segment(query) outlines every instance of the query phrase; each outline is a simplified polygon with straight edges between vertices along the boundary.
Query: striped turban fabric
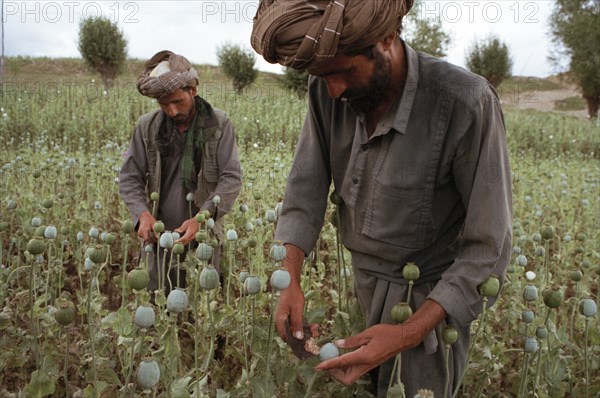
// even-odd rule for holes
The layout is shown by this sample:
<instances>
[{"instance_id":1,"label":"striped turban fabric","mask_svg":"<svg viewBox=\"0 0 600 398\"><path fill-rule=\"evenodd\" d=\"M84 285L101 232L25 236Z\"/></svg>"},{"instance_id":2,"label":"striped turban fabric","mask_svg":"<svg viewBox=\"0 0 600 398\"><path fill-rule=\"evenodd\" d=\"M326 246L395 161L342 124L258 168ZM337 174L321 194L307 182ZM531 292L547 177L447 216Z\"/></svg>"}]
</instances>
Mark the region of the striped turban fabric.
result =
<instances>
[{"instance_id":1,"label":"striped turban fabric","mask_svg":"<svg viewBox=\"0 0 600 398\"><path fill-rule=\"evenodd\" d=\"M253 24L251 44L255 51L264 57L267 62L276 63L297 69L304 69L315 66L338 54L349 54L358 53L373 45L398 29L401 25L402 19L413 5L413 0L261 0Z\"/></svg>"},{"instance_id":2,"label":"striped turban fabric","mask_svg":"<svg viewBox=\"0 0 600 398\"><path fill-rule=\"evenodd\" d=\"M195 87L199 84L198 74L189 61L184 57L169 51L165 50L157 53L145 64L145 69L139 77L137 84L138 91L143 95L153 98L160 98L170 94L180 88Z\"/></svg>"}]
</instances>

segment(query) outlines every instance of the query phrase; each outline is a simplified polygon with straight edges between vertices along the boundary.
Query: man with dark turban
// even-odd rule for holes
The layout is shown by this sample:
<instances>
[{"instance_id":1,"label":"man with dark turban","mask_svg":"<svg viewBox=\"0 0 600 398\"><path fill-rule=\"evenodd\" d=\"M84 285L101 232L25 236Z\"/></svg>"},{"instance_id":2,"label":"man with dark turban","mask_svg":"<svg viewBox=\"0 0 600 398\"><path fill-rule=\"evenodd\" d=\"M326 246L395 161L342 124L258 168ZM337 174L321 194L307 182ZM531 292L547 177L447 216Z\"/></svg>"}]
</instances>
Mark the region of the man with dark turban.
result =
<instances>
[{"instance_id":1,"label":"man with dark turban","mask_svg":"<svg viewBox=\"0 0 600 398\"><path fill-rule=\"evenodd\" d=\"M141 255L142 260L148 259L151 290L161 289L168 290L185 283L185 274L167 276L168 264L159 264L163 258L163 247L156 252L157 237L153 229L157 220L162 220L167 231L175 231L181 235L175 242L195 244L194 238L199 229L199 224L195 217L198 212L207 210L215 221L215 225L212 229L220 243L223 233L223 217L232 207L241 187L241 170L233 126L226 114L197 95L198 74L186 58L170 51L161 51L154 55L146 64L137 84L138 90L142 95L156 99L160 109L141 116L136 127L119 176L120 194L128 207L139 237L147 244L154 244L154 253ZM218 268L220 251L218 246L213 255L212 262ZM153 193L159 194L156 201L150 200ZM185 253L179 257L184 260ZM161 287L158 281L164 281Z\"/></svg>"},{"instance_id":2,"label":"man with dark turban","mask_svg":"<svg viewBox=\"0 0 600 398\"><path fill-rule=\"evenodd\" d=\"M352 255L355 292L368 327L362 333L337 341L345 354L318 364L317 370L325 370L345 384L352 384L368 371L376 382L378 397L386 396L395 356L401 352L401 378L407 396L414 396L419 388L431 389L436 397L448 396L456 388L466 367L471 322L481 311L483 301L478 287L488 278L504 279L510 256L512 203L510 174L503 116L496 93L485 79L448 63L412 49L399 37L402 19L413 3L409 0L262 0L255 16L251 44L269 62L306 70L312 75L309 80L309 109L301 132L274 239L286 242L288 256L283 265L293 275L289 289L282 291L275 318L279 335L286 340L288 322L292 338L303 339L302 315L305 301L299 283L304 256L312 250L322 227L332 180L339 209L338 225L343 243ZM409 302L414 313L400 325L392 319L391 309L400 302ZM442 333L447 324L455 327L459 336L446 359ZM412 262L420 272L410 295L403 267ZM449 362L449 380L446 376L445 360Z\"/></svg>"}]
</instances>

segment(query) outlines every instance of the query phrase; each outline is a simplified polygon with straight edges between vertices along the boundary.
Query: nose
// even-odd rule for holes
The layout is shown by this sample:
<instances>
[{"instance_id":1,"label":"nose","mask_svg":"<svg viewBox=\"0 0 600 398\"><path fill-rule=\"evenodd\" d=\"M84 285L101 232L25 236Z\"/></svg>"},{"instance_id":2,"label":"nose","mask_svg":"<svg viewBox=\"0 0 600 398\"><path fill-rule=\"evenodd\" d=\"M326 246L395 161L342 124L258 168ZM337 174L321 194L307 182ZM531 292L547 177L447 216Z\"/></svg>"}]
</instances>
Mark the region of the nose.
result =
<instances>
[{"instance_id":1,"label":"nose","mask_svg":"<svg viewBox=\"0 0 600 398\"><path fill-rule=\"evenodd\" d=\"M165 106L164 112L170 117L174 118L178 113L178 112L177 108L175 104L169 104Z\"/></svg>"},{"instance_id":2,"label":"nose","mask_svg":"<svg viewBox=\"0 0 600 398\"><path fill-rule=\"evenodd\" d=\"M327 87L329 96L332 98L337 99L347 90L348 86L347 82L343 78L331 76L332 77L326 77L325 80Z\"/></svg>"}]
</instances>

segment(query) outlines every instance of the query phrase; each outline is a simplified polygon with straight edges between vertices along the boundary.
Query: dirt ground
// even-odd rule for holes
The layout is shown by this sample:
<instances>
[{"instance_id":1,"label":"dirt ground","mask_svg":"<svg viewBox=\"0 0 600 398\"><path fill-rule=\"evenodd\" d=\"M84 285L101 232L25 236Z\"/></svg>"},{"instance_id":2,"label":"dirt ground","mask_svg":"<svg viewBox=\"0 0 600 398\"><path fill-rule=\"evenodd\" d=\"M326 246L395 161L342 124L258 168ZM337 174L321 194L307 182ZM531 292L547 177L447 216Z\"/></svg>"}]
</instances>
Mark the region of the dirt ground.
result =
<instances>
[{"instance_id":1,"label":"dirt ground","mask_svg":"<svg viewBox=\"0 0 600 398\"><path fill-rule=\"evenodd\" d=\"M512 87L507 90L499 93L503 106L508 108L527 109L533 109L545 112L554 112L567 114L587 119L587 109L571 111L561 111L555 109L555 102L572 97L581 97L580 91L574 86L561 84L561 88L554 90L543 90L545 91L536 90L534 85L523 84L518 87Z\"/></svg>"}]
</instances>

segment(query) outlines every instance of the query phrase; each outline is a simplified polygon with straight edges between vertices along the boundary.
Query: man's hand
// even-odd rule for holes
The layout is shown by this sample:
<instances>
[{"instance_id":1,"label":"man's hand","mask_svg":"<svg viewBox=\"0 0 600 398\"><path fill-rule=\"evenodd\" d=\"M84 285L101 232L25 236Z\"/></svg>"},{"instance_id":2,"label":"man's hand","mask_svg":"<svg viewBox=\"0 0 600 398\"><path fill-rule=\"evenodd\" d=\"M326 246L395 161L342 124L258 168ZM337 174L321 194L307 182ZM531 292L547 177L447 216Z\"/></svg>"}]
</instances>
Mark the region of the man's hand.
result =
<instances>
[{"instance_id":1,"label":"man's hand","mask_svg":"<svg viewBox=\"0 0 600 398\"><path fill-rule=\"evenodd\" d=\"M300 285L300 278L302 266L304 262L304 252L296 246L291 244L286 244L286 257L283 262L282 267L288 270L291 278L291 282L288 288L281 291L279 300L276 311L275 320L277 330L280 337L287 342L286 331L286 323L289 318L289 326L294 337L299 340L304 338L302 316L304 309L305 300Z\"/></svg>"},{"instance_id":2,"label":"man's hand","mask_svg":"<svg viewBox=\"0 0 600 398\"><path fill-rule=\"evenodd\" d=\"M181 243L185 245L195 239L195 236L199 229L199 223L197 222L195 217L191 217L193 218L187 220L183 222L181 226L174 230L182 235L175 243Z\"/></svg>"},{"instance_id":3,"label":"man's hand","mask_svg":"<svg viewBox=\"0 0 600 398\"><path fill-rule=\"evenodd\" d=\"M341 340L336 343L340 348L356 350L341 356L323 362L317 366L315 370L322 371L327 370L335 378L346 385L350 385L367 372L391 358L398 353L417 346L436 325L444 320L446 314L441 305L434 301L428 299L423 304L405 323L398 325L381 324L375 325L356 335L345 340Z\"/></svg>"},{"instance_id":4,"label":"man's hand","mask_svg":"<svg viewBox=\"0 0 600 398\"><path fill-rule=\"evenodd\" d=\"M139 218L137 235L147 243L156 243L156 237L154 233L153 227L156 222L156 220L148 211L144 211Z\"/></svg>"}]
</instances>

